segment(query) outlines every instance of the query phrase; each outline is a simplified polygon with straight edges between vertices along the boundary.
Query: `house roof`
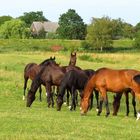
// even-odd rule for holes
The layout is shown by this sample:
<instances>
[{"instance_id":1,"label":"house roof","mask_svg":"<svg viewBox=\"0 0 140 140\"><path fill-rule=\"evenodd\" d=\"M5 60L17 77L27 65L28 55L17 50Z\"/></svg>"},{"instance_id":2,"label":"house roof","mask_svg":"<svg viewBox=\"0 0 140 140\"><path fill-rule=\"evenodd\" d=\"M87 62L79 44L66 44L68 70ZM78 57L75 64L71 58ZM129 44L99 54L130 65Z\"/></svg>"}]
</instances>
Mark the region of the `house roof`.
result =
<instances>
[{"instance_id":1,"label":"house roof","mask_svg":"<svg viewBox=\"0 0 140 140\"><path fill-rule=\"evenodd\" d=\"M42 22L36 21L32 23L31 28L32 31L38 33L40 30L44 29L46 33L47 32L55 32L56 30L59 26L57 22L53 22L47 21L49 22Z\"/></svg>"}]
</instances>

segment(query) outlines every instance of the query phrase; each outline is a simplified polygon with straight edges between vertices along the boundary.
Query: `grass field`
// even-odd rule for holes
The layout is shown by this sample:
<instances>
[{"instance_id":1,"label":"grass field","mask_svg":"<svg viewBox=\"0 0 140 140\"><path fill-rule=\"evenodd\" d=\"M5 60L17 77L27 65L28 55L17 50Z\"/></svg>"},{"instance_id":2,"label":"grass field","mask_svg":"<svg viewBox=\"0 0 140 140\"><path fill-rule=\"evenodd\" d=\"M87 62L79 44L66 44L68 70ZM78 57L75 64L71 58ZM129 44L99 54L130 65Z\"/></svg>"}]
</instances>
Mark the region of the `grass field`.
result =
<instances>
[{"instance_id":1,"label":"grass field","mask_svg":"<svg viewBox=\"0 0 140 140\"><path fill-rule=\"evenodd\" d=\"M0 55L0 140L117 140L140 140L140 121L135 122L137 121L133 116L133 110L130 97L130 112L129 117L125 117L125 99L123 96L120 109L117 117L112 116L112 114L107 118L105 116L105 109L104 107L101 116L96 116L95 105L92 110L88 112L87 116L81 116L80 113L79 107L77 107L77 110L72 112L69 111L67 106L63 104L61 112L57 112L55 108L47 108L46 100L45 95L45 90L43 90L43 101L39 103L38 93L35 95L37 96L31 108L25 108L26 101L22 101L23 87L23 70L26 64L30 62L35 62L39 63L43 60L51 56L55 56L58 63L61 62L61 65L66 65L69 61L69 57L70 53L68 52L63 53L59 52L51 53L53 52L22 52L18 51L20 52L2 53ZM101 67L120 68L130 68L140 70L140 57L139 53L112 53L108 54L104 53L100 54L92 53L77 53L78 56L77 61L77 65L84 69L88 68L95 69L95 70ZM80 56L87 55L93 58L92 61L88 61L80 60ZM113 94L108 92L111 114L112 112L112 106ZM140 105L138 101L137 102L137 109Z\"/></svg>"}]
</instances>

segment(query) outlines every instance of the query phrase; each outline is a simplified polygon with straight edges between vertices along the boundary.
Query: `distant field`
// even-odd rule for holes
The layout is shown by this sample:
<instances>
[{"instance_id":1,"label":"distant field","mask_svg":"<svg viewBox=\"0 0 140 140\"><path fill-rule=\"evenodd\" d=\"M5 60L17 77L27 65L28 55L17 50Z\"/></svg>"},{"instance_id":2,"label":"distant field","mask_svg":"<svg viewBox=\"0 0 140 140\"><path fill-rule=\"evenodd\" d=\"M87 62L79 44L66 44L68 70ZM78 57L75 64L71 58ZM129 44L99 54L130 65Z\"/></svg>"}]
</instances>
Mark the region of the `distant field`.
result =
<instances>
[{"instance_id":1,"label":"distant field","mask_svg":"<svg viewBox=\"0 0 140 140\"><path fill-rule=\"evenodd\" d=\"M0 39L0 52L2 53L6 52L21 51L25 51L23 52L30 51L59 51L57 50L66 51L71 51L75 50L82 51L84 50L82 48L84 47L82 41L78 40L57 40L39 39L11 39L3 40L5 39ZM122 40L114 40L113 43L113 50L110 51L115 52L123 52L125 51L130 52L135 52L139 51L137 50L133 47L133 43L134 41L129 39L126 39ZM106 51L109 52L109 51L110 50Z\"/></svg>"},{"instance_id":2,"label":"distant field","mask_svg":"<svg viewBox=\"0 0 140 140\"><path fill-rule=\"evenodd\" d=\"M95 105L95 99L94 102L94 108L88 112L87 116L80 116L80 111L78 106L76 111L70 112L67 106L63 104L61 112L57 112L55 108L47 108L46 100L45 95L45 91L43 88L43 101L39 103L38 93L35 95L37 96L31 108L25 108L26 101L22 101L23 89L23 70L26 64L30 62L35 62L39 63L43 60L51 56L56 56L56 61L62 65L67 65L69 60L70 52L59 52L37 51L19 51L17 52L13 51L11 52L0 53L0 129L0 140L60 140L127 140L139 140L140 134L140 121L136 122L135 118L133 116L133 110L131 102L131 94L130 97L130 113L129 117L125 117L126 108L125 105L125 100L124 96L121 102L121 106L117 117L113 117L112 114L107 118L105 118L105 108L103 108L103 111L100 117L96 116ZM77 60L77 65L84 69L88 68L95 69L95 70L102 67L107 67L120 69L121 68L130 68L140 70L140 57L139 53L109 53L81 53L77 52L78 57ZM111 113L112 113L112 106L113 94L108 93ZM80 59L82 55L87 55L91 58L91 61L82 60ZM137 108L140 107L137 101Z\"/></svg>"}]
</instances>

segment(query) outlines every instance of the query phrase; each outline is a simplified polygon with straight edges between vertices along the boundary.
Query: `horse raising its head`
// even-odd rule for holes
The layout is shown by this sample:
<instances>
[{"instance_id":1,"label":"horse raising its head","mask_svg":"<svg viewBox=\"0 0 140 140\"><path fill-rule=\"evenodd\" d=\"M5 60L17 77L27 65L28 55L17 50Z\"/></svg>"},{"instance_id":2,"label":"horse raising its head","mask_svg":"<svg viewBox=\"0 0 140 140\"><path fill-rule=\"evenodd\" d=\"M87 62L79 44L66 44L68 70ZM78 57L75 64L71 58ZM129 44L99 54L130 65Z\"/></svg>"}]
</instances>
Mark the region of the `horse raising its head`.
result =
<instances>
[{"instance_id":1,"label":"horse raising its head","mask_svg":"<svg viewBox=\"0 0 140 140\"><path fill-rule=\"evenodd\" d=\"M76 61L77 57L76 56L76 52L72 53L71 54L69 65L75 66L76 65Z\"/></svg>"}]
</instances>

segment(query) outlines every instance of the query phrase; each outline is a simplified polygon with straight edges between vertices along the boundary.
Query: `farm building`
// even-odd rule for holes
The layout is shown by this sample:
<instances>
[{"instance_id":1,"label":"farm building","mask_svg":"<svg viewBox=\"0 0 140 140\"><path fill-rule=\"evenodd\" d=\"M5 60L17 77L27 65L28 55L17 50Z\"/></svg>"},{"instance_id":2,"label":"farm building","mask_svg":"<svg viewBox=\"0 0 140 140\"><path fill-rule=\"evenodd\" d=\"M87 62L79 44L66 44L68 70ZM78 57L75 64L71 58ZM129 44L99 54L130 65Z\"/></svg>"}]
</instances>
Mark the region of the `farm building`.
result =
<instances>
[{"instance_id":1,"label":"farm building","mask_svg":"<svg viewBox=\"0 0 140 140\"><path fill-rule=\"evenodd\" d=\"M53 22L47 21L48 22L44 21L46 22L34 21L36 22L33 22L30 28L33 35L40 35L38 34L42 31L45 31L46 35L48 33L55 33L58 27L59 26L57 22Z\"/></svg>"}]
</instances>

